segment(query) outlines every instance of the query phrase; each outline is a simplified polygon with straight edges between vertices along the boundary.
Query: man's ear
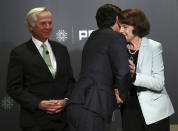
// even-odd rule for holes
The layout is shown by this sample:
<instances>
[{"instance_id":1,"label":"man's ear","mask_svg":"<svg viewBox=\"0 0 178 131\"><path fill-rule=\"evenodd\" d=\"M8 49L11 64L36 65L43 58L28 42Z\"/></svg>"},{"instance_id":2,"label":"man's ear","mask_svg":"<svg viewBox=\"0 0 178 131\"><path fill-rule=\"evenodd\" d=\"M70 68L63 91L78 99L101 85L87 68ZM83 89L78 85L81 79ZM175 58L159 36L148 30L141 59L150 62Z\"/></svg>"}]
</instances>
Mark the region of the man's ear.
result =
<instances>
[{"instance_id":1,"label":"man's ear","mask_svg":"<svg viewBox=\"0 0 178 131\"><path fill-rule=\"evenodd\" d=\"M33 29L33 28L31 24L28 23L28 28L31 33Z\"/></svg>"},{"instance_id":2,"label":"man's ear","mask_svg":"<svg viewBox=\"0 0 178 131\"><path fill-rule=\"evenodd\" d=\"M116 18L116 23L119 24L119 19L117 15Z\"/></svg>"}]
</instances>

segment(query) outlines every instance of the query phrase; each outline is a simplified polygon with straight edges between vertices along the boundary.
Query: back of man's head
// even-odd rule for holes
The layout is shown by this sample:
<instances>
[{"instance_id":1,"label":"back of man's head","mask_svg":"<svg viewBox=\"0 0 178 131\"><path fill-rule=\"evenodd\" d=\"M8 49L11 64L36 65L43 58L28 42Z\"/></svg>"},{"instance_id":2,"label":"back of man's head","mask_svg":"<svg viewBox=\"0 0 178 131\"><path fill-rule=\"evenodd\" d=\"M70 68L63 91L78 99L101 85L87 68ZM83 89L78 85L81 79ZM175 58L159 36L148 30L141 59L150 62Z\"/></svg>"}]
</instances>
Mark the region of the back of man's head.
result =
<instances>
[{"instance_id":1,"label":"back of man's head","mask_svg":"<svg viewBox=\"0 0 178 131\"><path fill-rule=\"evenodd\" d=\"M97 10L96 17L96 21L99 28L107 28L111 27L115 24L116 20L116 16L118 16L120 18L121 9L118 7L114 5L110 4L106 4L102 6Z\"/></svg>"}]
</instances>

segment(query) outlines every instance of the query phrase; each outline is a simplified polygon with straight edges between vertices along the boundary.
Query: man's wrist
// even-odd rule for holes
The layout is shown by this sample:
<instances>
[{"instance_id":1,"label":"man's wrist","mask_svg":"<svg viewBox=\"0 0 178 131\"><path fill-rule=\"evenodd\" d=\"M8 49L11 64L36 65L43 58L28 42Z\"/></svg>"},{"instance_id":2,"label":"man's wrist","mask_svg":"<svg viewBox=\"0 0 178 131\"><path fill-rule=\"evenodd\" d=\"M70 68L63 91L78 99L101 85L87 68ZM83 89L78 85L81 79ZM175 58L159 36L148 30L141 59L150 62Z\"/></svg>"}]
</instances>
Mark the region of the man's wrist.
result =
<instances>
[{"instance_id":1,"label":"man's wrist","mask_svg":"<svg viewBox=\"0 0 178 131\"><path fill-rule=\"evenodd\" d=\"M69 100L69 98L64 98L64 100Z\"/></svg>"},{"instance_id":2,"label":"man's wrist","mask_svg":"<svg viewBox=\"0 0 178 131\"><path fill-rule=\"evenodd\" d=\"M64 98L65 102L65 106L67 106L69 103L69 98Z\"/></svg>"}]
</instances>

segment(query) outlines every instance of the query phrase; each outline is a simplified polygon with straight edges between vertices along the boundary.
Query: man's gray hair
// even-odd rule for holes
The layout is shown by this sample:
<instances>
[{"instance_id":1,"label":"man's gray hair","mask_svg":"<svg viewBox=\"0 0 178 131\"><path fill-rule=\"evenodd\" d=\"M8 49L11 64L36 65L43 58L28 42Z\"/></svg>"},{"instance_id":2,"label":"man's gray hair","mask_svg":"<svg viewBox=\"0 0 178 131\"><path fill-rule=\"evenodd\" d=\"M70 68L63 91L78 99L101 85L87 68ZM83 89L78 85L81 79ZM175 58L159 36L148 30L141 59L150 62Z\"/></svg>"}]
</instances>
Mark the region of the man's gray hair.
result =
<instances>
[{"instance_id":1,"label":"man's gray hair","mask_svg":"<svg viewBox=\"0 0 178 131\"><path fill-rule=\"evenodd\" d=\"M50 11L45 7L37 7L39 8L34 8L29 11L26 16L26 23L31 25L32 26L36 25L35 24L36 19L37 21L37 14L41 13L41 12L45 11L49 12L50 16L51 15Z\"/></svg>"}]
</instances>

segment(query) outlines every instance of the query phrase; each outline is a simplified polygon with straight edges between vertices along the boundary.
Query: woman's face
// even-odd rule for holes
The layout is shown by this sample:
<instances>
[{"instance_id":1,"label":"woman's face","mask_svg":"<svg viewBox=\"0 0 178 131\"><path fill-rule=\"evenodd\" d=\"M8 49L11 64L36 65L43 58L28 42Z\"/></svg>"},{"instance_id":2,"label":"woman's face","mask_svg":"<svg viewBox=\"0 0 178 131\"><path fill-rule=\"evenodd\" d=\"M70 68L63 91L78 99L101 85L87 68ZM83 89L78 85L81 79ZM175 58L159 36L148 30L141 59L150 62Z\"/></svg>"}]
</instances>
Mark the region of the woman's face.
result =
<instances>
[{"instance_id":1,"label":"woman's face","mask_svg":"<svg viewBox=\"0 0 178 131\"><path fill-rule=\"evenodd\" d=\"M127 42L131 42L135 37L135 35L133 33L134 27L130 25L124 24L120 24L120 31L125 37L127 41Z\"/></svg>"}]
</instances>

